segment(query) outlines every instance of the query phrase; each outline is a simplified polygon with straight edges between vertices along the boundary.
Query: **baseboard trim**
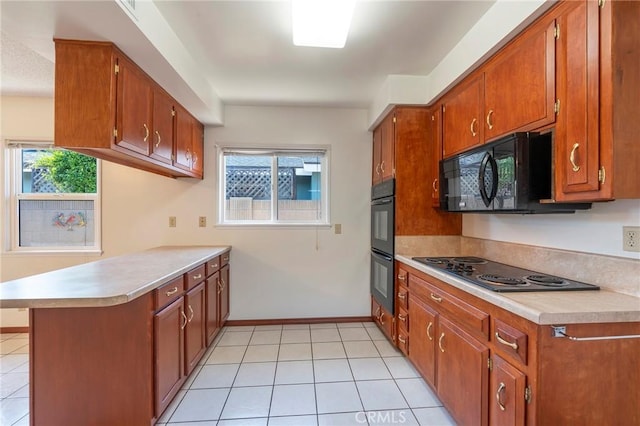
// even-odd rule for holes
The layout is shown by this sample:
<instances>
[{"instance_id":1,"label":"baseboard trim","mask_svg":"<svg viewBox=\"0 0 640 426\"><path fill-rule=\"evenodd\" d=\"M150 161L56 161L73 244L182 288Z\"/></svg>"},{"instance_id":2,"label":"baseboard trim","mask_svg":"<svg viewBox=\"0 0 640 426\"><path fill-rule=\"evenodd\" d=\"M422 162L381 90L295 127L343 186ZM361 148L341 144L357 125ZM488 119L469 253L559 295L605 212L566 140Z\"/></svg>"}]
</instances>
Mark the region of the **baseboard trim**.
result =
<instances>
[{"instance_id":1,"label":"baseboard trim","mask_svg":"<svg viewBox=\"0 0 640 426\"><path fill-rule=\"evenodd\" d=\"M0 333L28 333L29 331L29 327L27 326L25 327L0 327Z\"/></svg>"},{"instance_id":2,"label":"baseboard trim","mask_svg":"<svg viewBox=\"0 0 640 426\"><path fill-rule=\"evenodd\" d=\"M229 320L224 324L227 326L239 326L276 325L299 324L309 324L332 323L363 322L371 322L372 318L369 316L360 316L358 317L330 317L308 318L297 318L275 319L260 319L238 320Z\"/></svg>"}]
</instances>

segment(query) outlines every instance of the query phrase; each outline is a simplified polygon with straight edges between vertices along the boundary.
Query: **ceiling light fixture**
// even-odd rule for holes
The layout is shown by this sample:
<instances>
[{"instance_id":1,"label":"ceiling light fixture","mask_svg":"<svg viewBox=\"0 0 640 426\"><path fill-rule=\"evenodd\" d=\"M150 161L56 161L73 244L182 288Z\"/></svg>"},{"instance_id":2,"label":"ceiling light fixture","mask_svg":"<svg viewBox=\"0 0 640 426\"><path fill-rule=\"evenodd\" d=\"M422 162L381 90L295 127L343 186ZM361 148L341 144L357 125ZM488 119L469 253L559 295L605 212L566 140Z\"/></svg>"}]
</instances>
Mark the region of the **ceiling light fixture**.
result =
<instances>
[{"instance_id":1,"label":"ceiling light fixture","mask_svg":"<svg viewBox=\"0 0 640 426\"><path fill-rule=\"evenodd\" d=\"M355 5L355 0L292 0L293 38L294 45L301 46L336 48L344 48Z\"/></svg>"}]
</instances>

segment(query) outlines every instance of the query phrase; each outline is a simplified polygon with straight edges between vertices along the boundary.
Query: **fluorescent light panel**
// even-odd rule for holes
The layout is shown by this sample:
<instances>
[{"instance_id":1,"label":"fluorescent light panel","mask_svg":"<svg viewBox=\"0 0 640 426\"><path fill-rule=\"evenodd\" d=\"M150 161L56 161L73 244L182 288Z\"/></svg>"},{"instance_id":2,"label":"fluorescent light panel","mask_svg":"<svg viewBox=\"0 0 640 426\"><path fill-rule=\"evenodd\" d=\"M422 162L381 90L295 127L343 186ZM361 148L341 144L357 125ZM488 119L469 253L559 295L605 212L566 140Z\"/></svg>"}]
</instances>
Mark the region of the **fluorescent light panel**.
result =
<instances>
[{"instance_id":1,"label":"fluorescent light panel","mask_svg":"<svg viewBox=\"0 0 640 426\"><path fill-rule=\"evenodd\" d=\"M355 5L355 0L292 0L293 36L293 43L297 46L303 46L337 48L344 48Z\"/></svg>"}]
</instances>

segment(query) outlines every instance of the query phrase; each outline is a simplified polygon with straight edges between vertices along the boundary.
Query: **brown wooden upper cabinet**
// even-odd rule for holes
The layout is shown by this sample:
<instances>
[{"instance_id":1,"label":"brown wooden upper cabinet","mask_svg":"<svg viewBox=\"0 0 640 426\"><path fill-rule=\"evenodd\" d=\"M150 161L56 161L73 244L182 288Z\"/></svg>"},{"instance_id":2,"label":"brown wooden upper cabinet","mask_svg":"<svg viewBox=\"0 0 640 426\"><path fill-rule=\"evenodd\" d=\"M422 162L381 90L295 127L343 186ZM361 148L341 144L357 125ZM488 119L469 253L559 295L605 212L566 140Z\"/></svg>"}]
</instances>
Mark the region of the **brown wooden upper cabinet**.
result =
<instances>
[{"instance_id":1,"label":"brown wooden upper cabinet","mask_svg":"<svg viewBox=\"0 0 640 426\"><path fill-rule=\"evenodd\" d=\"M515 131L525 131L540 128L555 121L555 20L550 21L547 19L539 22L527 29L470 76L461 85L445 96L442 102L443 110L443 158L448 157Z\"/></svg>"},{"instance_id":2,"label":"brown wooden upper cabinet","mask_svg":"<svg viewBox=\"0 0 640 426\"><path fill-rule=\"evenodd\" d=\"M204 133L202 125L182 107L176 107L176 137L174 165L181 169L201 177L203 169L203 141Z\"/></svg>"},{"instance_id":3,"label":"brown wooden upper cabinet","mask_svg":"<svg viewBox=\"0 0 640 426\"><path fill-rule=\"evenodd\" d=\"M373 138L373 157L372 180L372 186L390 178L395 177L395 123L396 119L394 114L388 114L374 131Z\"/></svg>"},{"instance_id":4,"label":"brown wooden upper cabinet","mask_svg":"<svg viewBox=\"0 0 640 426\"><path fill-rule=\"evenodd\" d=\"M583 0L579 2L566 2L558 10L559 31L557 80L560 111L556 128L555 149L555 200L560 201L598 201L619 198L640 198L640 185L637 172L640 161L640 145L636 142L640 131L638 109L640 82L640 2Z\"/></svg>"},{"instance_id":5,"label":"brown wooden upper cabinet","mask_svg":"<svg viewBox=\"0 0 640 426\"><path fill-rule=\"evenodd\" d=\"M395 235L459 235L461 231L461 215L445 212L433 208L432 190L437 181L440 156L437 152L439 140L439 126L436 122L440 113L431 108L420 106L395 106L373 132L373 143L374 151L372 168L373 184L395 177Z\"/></svg>"},{"instance_id":6,"label":"brown wooden upper cabinet","mask_svg":"<svg viewBox=\"0 0 640 426\"><path fill-rule=\"evenodd\" d=\"M198 147L197 162L191 161L188 168L177 167L173 158L175 148L174 127L174 110L181 106L164 90L112 43L55 39L56 54L55 69L55 145L116 163L171 177L202 177L202 140ZM203 135L202 125L194 119L199 131ZM190 128L189 141L193 139L195 131Z\"/></svg>"}]
</instances>

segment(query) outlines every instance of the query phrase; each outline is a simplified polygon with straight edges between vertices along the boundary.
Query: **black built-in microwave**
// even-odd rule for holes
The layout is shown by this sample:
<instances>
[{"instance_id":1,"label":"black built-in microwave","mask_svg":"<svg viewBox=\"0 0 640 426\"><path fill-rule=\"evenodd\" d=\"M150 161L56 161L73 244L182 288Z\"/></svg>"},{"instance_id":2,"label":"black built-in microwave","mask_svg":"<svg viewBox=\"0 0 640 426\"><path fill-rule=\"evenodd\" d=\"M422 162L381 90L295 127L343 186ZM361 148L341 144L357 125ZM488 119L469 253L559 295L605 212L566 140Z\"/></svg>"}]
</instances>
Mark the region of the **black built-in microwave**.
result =
<instances>
[{"instance_id":1,"label":"black built-in microwave","mask_svg":"<svg viewBox=\"0 0 640 426\"><path fill-rule=\"evenodd\" d=\"M555 203L552 199L552 154L553 132L543 134L528 132L519 132L440 161L440 179L441 185L440 208L447 211L458 212L529 213L568 213L592 207L590 203Z\"/></svg>"}]
</instances>

